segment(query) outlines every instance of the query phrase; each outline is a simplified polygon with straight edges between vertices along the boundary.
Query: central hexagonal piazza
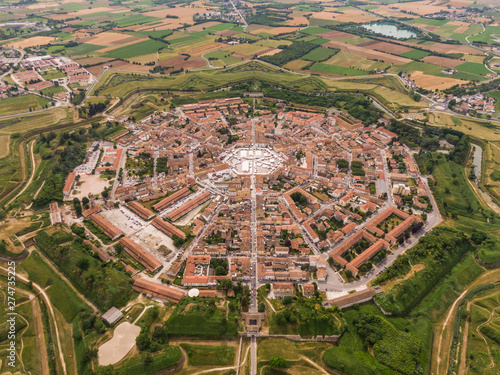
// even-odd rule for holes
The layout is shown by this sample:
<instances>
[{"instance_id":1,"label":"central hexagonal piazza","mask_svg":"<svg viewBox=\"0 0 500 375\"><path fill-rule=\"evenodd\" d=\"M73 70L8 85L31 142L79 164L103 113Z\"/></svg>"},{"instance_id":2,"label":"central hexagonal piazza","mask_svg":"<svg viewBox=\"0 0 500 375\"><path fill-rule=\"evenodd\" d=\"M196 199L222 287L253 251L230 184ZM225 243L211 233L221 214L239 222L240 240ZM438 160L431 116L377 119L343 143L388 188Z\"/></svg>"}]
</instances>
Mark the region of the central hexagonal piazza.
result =
<instances>
[{"instance_id":1,"label":"central hexagonal piazza","mask_svg":"<svg viewBox=\"0 0 500 375\"><path fill-rule=\"evenodd\" d=\"M245 175L254 174L265 175L273 173L282 163L287 158L273 150L270 146L261 145L249 146L235 146L222 154L220 158L231 166L231 172L237 175Z\"/></svg>"}]
</instances>

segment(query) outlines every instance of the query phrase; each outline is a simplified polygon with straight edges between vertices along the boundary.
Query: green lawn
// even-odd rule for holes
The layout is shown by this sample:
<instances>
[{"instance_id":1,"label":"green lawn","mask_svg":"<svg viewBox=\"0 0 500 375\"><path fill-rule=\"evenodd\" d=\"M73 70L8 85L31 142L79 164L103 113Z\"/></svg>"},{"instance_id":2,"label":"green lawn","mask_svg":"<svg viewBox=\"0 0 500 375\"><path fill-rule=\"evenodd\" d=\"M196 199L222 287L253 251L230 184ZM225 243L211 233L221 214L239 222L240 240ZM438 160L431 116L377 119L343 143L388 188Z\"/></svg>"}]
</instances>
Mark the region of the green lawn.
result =
<instances>
[{"instance_id":1,"label":"green lawn","mask_svg":"<svg viewBox=\"0 0 500 375\"><path fill-rule=\"evenodd\" d=\"M229 313L229 319L226 320L226 309L220 309L214 306L217 299L212 298L208 299L185 299L180 302L166 323L167 331L168 335L214 337L233 336L237 334L238 324L235 320L236 315L233 311ZM190 304L189 310L185 309L188 304Z\"/></svg>"},{"instance_id":2,"label":"green lawn","mask_svg":"<svg viewBox=\"0 0 500 375\"><path fill-rule=\"evenodd\" d=\"M29 274L29 279L43 287L48 287L46 291L52 303L61 313L67 322L71 322L78 313L89 308L73 290L41 257L35 250L26 260L22 262L22 268Z\"/></svg>"},{"instance_id":3,"label":"green lawn","mask_svg":"<svg viewBox=\"0 0 500 375\"><path fill-rule=\"evenodd\" d=\"M104 57L119 58L129 58L153 53L165 47L166 45L165 43L155 40L148 40L141 42L123 47L118 48L110 51L105 54Z\"/></svg>"},{"instance_id":4,"label":"green lawn","mask_svg":"<svg viewBox=\"0 0 500 375\"><path fill-rule=\"evenodd\" d=\"M321 63L316 63L309 68L309 69L313 71L318 71L320 72L336 74L349 76L364 75L369 73L363 70L355 69L332 65Z\"/></svg>"},{"instance_id":5,"label":"green lawn","mask_svg":"<svg viewBox=\"0 0 500 375\"><path fill-rule=\"evenodd\" d=\"M185 350L188 355L188 364L194 366L226 366L233 365L235 353L234 354L234 347L224 346L195 345L191 344L183 343L179 345Z\"/></svg>"},{"instance_id":6,"label":"green lawn","mask_svg":"<svg viewBox=\"0 0 500 375\"><path fill-rule=\"evenodd\" d=\"M41 73L42 77L46 80L50 80L58 78L63 78L67 76L62 72L57 70L50 70L52 71L42 72Z\"/></svg>"}]
</instances>

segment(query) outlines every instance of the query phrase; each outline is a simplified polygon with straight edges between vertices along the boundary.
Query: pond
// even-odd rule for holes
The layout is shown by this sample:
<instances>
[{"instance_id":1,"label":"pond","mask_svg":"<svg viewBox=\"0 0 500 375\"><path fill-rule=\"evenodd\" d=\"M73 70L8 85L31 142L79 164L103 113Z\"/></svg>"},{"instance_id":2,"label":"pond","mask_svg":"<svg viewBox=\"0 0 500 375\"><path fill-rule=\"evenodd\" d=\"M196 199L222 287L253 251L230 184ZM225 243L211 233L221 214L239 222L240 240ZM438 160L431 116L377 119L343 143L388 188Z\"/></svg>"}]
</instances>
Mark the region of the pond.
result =
<instances>
[{"instance_id":1,"label":"pond","mask_svg":"<svg viewBox=\"0 0 500 375\"><path fill-rule=\"evenodd\" d=\"M416 33L412 31L400 28L392 24L382 23L373 23L369 24L365 24L360 26L375 33L383 35L389 37L400 39L412 38L417 37Z\"/></svg>"}]
</instances>

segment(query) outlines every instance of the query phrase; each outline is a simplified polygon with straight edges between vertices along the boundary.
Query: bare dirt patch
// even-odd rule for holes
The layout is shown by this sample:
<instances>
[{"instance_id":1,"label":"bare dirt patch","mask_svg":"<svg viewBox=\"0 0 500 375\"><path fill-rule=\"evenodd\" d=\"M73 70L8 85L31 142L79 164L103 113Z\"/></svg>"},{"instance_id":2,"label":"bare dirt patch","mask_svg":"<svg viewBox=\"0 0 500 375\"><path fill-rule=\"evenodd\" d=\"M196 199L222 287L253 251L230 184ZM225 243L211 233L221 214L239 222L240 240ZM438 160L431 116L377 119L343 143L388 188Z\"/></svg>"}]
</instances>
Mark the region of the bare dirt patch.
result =
<instances>
[{"instance_id":1,"label":"bare dirt patch","mask_svg":"<svg viewBox=\"0 0 500 375\"><path fill-rule=\"evenodd\" d=\"M334 20L342 22L348 22L363 23L372 21L376 20L380 18L369 13L355 8L350 9L342 10L342 13L336 13L325 11L313 13L313 18L319 19Z\"/></svg>"},{"instance_id":2,"label":"bare dirt patch","mask_svg":"<svg viewBox=\"0 0 500 375\"><path fill-rule=\"evenodd\" d=\"M167 70L169 72L180 69L180 68L184 68L184 70L190 70L202 67L207 65L206 60L201 57L197 56L191 56L188 60L184 60L185 56L181 55L175 57L160 61L159 65L163 67L169 66L174 67Z\"/></svg>"},{"instance_id":3,"label":"bare dirt patch","mask_svg":"<svg viewBox=\"0 0 500 375\"><path fill-rule=\"evenodd\" d=\"M78 183L74 190L79 192L71 197L76 197L80 199L84 197L88 197L89 194L98 195L103 191L105 187L109 186L109 182L101 178L100 175L90 175L82 174Z\"/></svg>"},{"instance_id":4,"label":"bare dirt patch","mask_svg":"<svg viewBox=\"0 0 500 375\"><path fill-rule=\"evenodd\" d=\"M464 63L463 61L441 57L435 56L427 56L422 59L424 62L449 68L454 68L454 67Z\"/></svg>"},{"instance_id":5,"label":"bare dirt patch","mask_svg":"<svg viewBox=\"0 0 500 375\"><path fill-rule=\"evenodd\" d=\"M105 365L114 364L120 361L135 345L135 338L139 335L141 328L128 322L124 322L115 328L112 339L103 344L99 349L98 353L99 363L101 365Z\"/></svg>"},{"instance_id":6,"label":"bare dirt patch","mask_svg":"<svg viewBox=\"0 0 500 375\"><path fill-rule=\"evenodd\" d=\"M238 34L240 32L229 30L222 30L224 31L219 31L215 33L215 35L227 37Z\"/></svg>"},{"instance_id":7,"label":"bare dirt patch","mask_svg":"<svg viewBox=\"0 0 500 375\"><path fill-rule=\"evenodd\" d=\"M93 75L98 76L102 73L102 67L111 65L112 69L115 70L128 71L145 73L149 72L150 67L148 66L139 65L133 64L118 60L113 60L113 61L87 68Z\"/></svg>"},{"instance_id":8,"label":"bare dirt patch","mask_svg":"<svg viewBox=\"0 0 500 375\"><path fill-rule=\"evenodd\" d=\"M331 40L336 40L342 38L350 37L353 34L349 34L341 31L333 30L335 31L331 31L319 34L316 36Z\"/></svg>"},{"instance_id":9,"label":"bare dirt patch","mask_svg":"<svg viewBox=\"0 0 500 375\"><path fill-rule=\"evenodd\" d=\"M403 57L391 55L386 53L372 50L368 48L350 45L343 43L335 41L330 41L323 46L326 47L330 47L339 49L343 51L352 53L357 54L369 59L383 61L387 63L391 63L397 65L402 65L411 62L412 60Z\"/></svg>"},{"instance_id":10,"label":"bare dirt patch","mask_svg":"<svg viewBox=\"0 0 500 375\"><path fill-rule=\"evenodd\" d=\"M424 15L438 13L443 10L447 10L446 3L437 3L432 0L427 1L420 1L392 4L379 7L383 10L385 8L403 10L407 12L412 12L419 15Z\"/></svg>"},{"instance_id":11,"label":"bare dirt patch","mask_svg":"<svg viewBox=\"0 0 500 375\"><path fill-rule=\"evenodd\" d=\"M177 16L177 19L169 19L172 26L179 27L186 23L191 24L193 23L193 15L197 13L203 13L210 9L204 6L200 7L194 7L192 8L176 6L175 8L171 8L158 10L154 10L143 14L145 15L165 19L167 14Z\"/></svg>"},{"instance_id":12,"label":"bare dirt patch","mask_svg":"<svg viewBox=\"0 0 500 375\"><path fill-rule=\"evenodd\" d=\"M455 85L460 85L468 83L462 80L452 78L444 77L439 77L425 74L419 71L417 71L411 74L411 78L415 81L418 86L431 90L437 89L442 90L449 88Z\"/></svg>"},{"instance_id":13,"label":"bare dirt patch","mask_svg":"<svg viewBox=\"0 0 500 375\"><path fill-rule=\"evenodd\" d=\"M37 37L33 37L18 41L7 44L7 46L17 48L24 48L36 46L43 45L47 44L57 39L57 38L46 36L35 36Z\"/></svg>"},{"instance_id":14,"label":"bare dirt patch","mask_svg":"<svg viewBox=\"0 0 500 375\"><path fill-rule=\"evenodd\" d=\"M276 54L282 51L281 49L275 49L271 48L266 50L265 50L257 54L257 56L268 56Z\"/></svg>"}]
</instances>

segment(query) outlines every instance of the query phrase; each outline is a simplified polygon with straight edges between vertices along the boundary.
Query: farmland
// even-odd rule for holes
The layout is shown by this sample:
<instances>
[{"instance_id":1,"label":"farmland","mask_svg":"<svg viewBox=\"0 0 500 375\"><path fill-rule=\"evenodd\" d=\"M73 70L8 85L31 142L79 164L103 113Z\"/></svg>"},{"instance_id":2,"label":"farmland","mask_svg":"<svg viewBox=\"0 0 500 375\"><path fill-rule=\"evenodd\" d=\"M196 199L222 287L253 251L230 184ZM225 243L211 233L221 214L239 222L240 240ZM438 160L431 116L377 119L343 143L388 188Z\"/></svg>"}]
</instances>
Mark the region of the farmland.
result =
<instances>
[{"instance_id":1,"label":"farmland","mask_svg":"<svg viewBox=\"0 0 500 375\"><path fill-rule=\"evenodd\" d=\"M499 72L500 9L494 0L433 1L380 0L341 2L262 0L241 1L169 0L108 1L30 0L7 4L0 16L0 70L0 251L3 258L19 257L18 273L30 281L17 296L19 364L13 371L37 374L206 374L317 375L328 373L408 375L496 373L500 371L499 287L493 286L500 274L500 109ZM105 367L98 351L104 343L120 341L118 324L133 325L138 336L125 343L124 357ZM377 242L365 238L345 254L345 266L329 256L363 226ZM383 233L363 225L388 207L398 208L406 214L393 214L377 226ZM179 191L181 199L143 219L142 205L148 209ZM109 325L102 315L115 306L124 316ZM474 165L472 144L482 147L482 166ZM255 176L255 168L273 164L272 175ZM0 303L6 303L6 280L2 275ZM151 220L168 228L176 234L159 232ZM385 34L384 28L402 32L403 38ZM370 32L368 25L383 25L382 32ZM117 228L98 222L97 212ZM6 361L0 361L2 372L11 371ZM157 285L142 289L140 281ZM257 338L250 339L249 331L258 330ZM243 158L240 171L233 164Z\"/></svg>"}]
</instances>

